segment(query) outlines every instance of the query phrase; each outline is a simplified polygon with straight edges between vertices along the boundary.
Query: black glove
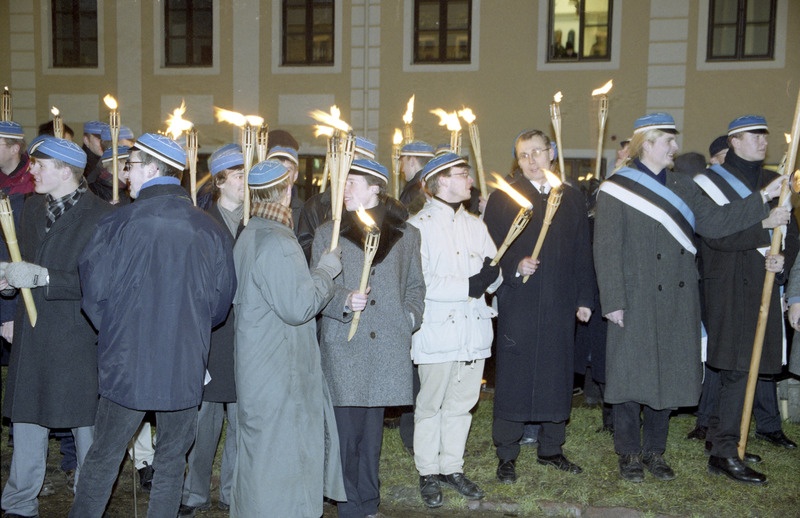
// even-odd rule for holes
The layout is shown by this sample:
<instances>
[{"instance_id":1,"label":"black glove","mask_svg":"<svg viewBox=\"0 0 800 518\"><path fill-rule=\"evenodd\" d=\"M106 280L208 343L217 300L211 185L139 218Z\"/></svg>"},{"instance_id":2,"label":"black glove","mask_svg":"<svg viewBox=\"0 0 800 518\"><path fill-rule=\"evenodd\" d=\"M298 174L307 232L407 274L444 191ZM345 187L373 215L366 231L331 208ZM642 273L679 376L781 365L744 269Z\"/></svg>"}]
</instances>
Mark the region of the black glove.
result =
<instances>
[{"instance_id":1,"label":"black glove","mask_svg":"<svg viewBox=\"0 0 800 518\"><path fill-rule=\"evenodd\" d=\"M479 272L468 279L469 283L469 288L468 293L471 298L480 298L486 290L498 277L500 273L500 268L499 264L491 266L492 258L486 257L484 260L482 268Z\"/></svg>"}]
</instances>

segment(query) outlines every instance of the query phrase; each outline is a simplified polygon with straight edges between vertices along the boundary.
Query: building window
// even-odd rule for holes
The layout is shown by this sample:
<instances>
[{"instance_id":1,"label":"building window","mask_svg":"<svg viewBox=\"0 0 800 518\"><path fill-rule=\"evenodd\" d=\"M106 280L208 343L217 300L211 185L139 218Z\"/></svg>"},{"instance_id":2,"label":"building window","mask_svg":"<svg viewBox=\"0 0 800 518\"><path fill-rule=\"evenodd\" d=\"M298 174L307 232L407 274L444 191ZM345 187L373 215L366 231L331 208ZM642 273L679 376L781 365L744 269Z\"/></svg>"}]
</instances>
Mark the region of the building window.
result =
<instances>
[{"instance_id":1,"label":"building window","mask_svg":"<svg viewBox=\"0 0 800 518\"><path fill-rule=\"evenodd\" d=\"M611 54L611 40L612 0L550 0L549 13L548 42L549 40L548 62L581 61L609 61Z\"/></svg>"},{"instance_id":2,"label":"building window","mask_svg":"<svg viewBox=\"0 0 800 518\"><path fill-rule=\"evenodd\" d=\"M418 64L435 63L469 63L471 59L471 36L472 0L415 0L414 9L414 63Z\"/></svg>"},{"instance_id":3,"label":"building window","mask_svg":"<svg viewBox=\"0 0 800 518\"><path fill-rule=\"evenodd\" d=\"M334 64L334 30L335 26L334 5L334 0L283 0L282 64L290 66L329 66Z\"/></svg>"},{"instance_id":4,"label":"building window","mask_svg":"<svg viewBox=\"0 0 800 518\"><path fill-rule=\"evenodd\" d=\"M213 19L212 14L213 0L168 0L164 1L165 54L164 67L213 67Z\"/></svg>"},{"instance_id":5,"label":"building window","mask_svg":"<svg viewBox=\"0 0 800 518\"><path fill-rule=\"evenodd\" d=\"M707 61L728 61L772 59L774 54L776 14L776 0L711 0L709 7L709 24L707 50Z\"/></svg>"},{"instance_id":6,"label":"building window","mask_svg":"<svg viewBox=\"0 0 800 518\"><path fill-rule=\"evenodd\" d=\"M98 53L97 4L96 0L52 0L52 32L53 68L96 68L98 64Z\"/></svg>"}]
</instances>

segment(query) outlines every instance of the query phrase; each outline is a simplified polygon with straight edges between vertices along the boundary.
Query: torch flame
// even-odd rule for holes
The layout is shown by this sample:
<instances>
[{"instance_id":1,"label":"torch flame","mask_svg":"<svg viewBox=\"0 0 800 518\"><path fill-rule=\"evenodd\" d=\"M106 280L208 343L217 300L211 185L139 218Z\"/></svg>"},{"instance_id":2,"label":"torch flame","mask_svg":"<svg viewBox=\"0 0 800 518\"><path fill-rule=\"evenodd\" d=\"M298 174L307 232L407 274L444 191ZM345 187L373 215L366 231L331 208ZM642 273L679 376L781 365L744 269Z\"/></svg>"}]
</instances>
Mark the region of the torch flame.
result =
<instances>
[{"instance_id":1,"label":"torch flame","mask_svg":"<svg viewBox=\"0 0 800 518\"><path fill-rule=\"evenodd\" d=\"M450 131L456 131L461 130L461 125L459 121L458 115L456 111L450 112L449 113L440 108L437 108L429 111L431 113L440 117L439 126L445 126Z\"/></svg>"},{"instance_id":2,"label":"torch flame","mask_svg":"<svg viewBox=\"0 0 800 518\"><path fill-rule=\"evenodd\" d=\"M491 172L496 181L491 184L491 186L503 191L507 194L517 203L522 207L531 210L533 206L531 202L510 186L500 175L495 172Z\"/></svg>"},{"instance_id":3,"label":"torch flame","mask_svg":"<svg viewBox=\"0 0 800 518\"><path fill-rule=\"evenodd\" d=\"M166 135L171 135L173 139L179 138L184 131L188 131L193 127L193 123L187 120L182 117L186 110L185 102L182 100L180 107L176 108L168 118L165 123L169 126L166 131Z\"/></svg>"},{"instance_id":4,"label":"torch flame","mask_svg":"<svg viewBox=\"0 0 800 518\"><path fill-rule=\"evenodd\" d=\"M51 114L54 116L58 116L60 113L59 109L55 106L52 106L51 110Z\"/></svg>"},{"instance_id":5,"label":"torch flame","mask_svg":"<svg viewBox=\"0 0 800 518\"><path fill-rule=\"evenodd\" d=\"M109 94L107 94L103 99L104 102L107 107L112 110L116 110L118 106L116 99Z\"/></svg>"},{"instance_id":6,"label":"torch flame","mask_svg":"<svg viewBox=\"0 0 800 518\"><path fill-rule=\"evenodd\" d=\"M791 135L788 133L784 133L784 136L787 144L791 144Z\"/></svg>"},{"instance_id":7,"label":"torch flame","mask_svg":"<svg viewBox=\"0 0 800 518\"><path fill-rule=\"evenodd\" d=\"M255 115L249 115L245 116L247 123L248 123L252 126L256 127L260 127L264 124L264 120L262 117Z\"/></svg>"},{"instance_id":8,"label":"torch flame","mask_svg":"<svg viewBox=\"0 0 800 518\"><path fill-rule=\"evenodd\" d=\"M559 176L548 170L544 169L543 172L548 182L553 189L558 189L563 184Z\"/></svg>"},{"instance_id":9,"label":"torch flame","mask_svg":"<svg viewBox=\"0 0 800 518\"><path fill-rule=\"evenodd\" d=\"M593 90L592 95L592 96L603 95L608 93L611 89L613 85L613 80L609 80L604 86L598 89Z\"/></svg>"},{"instance_id":10,"label":"torch flame","mask_svg":"<svg viewBox=\"0 0 800 518\"><path fill-rule=\"evenodd\" d=\"M348 132L352 129L346 122L340 119L340 110L336 105L332 105L330 114L320 110L315 110L309 113L310 117L319 122L344 132Z\"/></svg>"},{"instance_id":11,"label":"torch flame","mask_svg":"<svg viewBox=\"0 0 800 518\"><path fill-rule=\"evenodd\" d=\"M240 113L216 107L215 108L215 115L218 122L227 122L240 127L244 126L247 122L245 116Z\"/></svg>"},{"instance_id":12,"label":"torch flame","mask_svg":"<svg viewBox=\"0 0 800 518\"><path fill-rule=\"evenodd\" d=\"M460 116L467 124L471 124L475 121L476 117L470 108L466 107L459 111L458 112L458 116Z\"/></svg>"},{"instance_id":13,"label":"torch flame","mask_svg":"<svg viewBox=\"0 0 800 518\"><path fill-rule=\"evenodd\" d=\"M396 145L400 145L403 141L403 136L402 131L398 128L396 128L394 133L393 140L393 144Z\"/></svg>"},{"instance_id":14,"label":"torch flame","mask_svg":"<svg viewBox=\"0 0 800 518\"><path fill-rule=\"evenodd\" d=\"M324 136L327 137L331 137L334 132L334 128L329 126L321 125L314 125L315 130L314 135L316 137Z\"/></svg>"},{"instance_id":15,"label":"torch flame","mask_svg":"<svg viewBox=\"0 0 800 518\"><path fill-rule=\"evenodd\" d=\"M369 231L377 226L375 222L371 217L366 211L362 204L356 211L357 216L362 221Z\"/></svg>"},{"instance_id":16,"label":"torch flame","mask_svg":"<svg viewBox=\"0 0 800 518\"><path fill-rule=\"evenodd\" d=\"M553 99L555 103L560 103L563 97L562 93L563 92L559 91L554 95Z\"/></svg>"},{"instance_id":17,"label":"torch flame","mask_svg":"<svg viewBox=\"0 0 800 518\"><path fill-rule=\"evenodd\" d=\"M403 117L403 122L410 125L413 121L413 115L415 100L415 95L412 95L407 104L407 109Z\"/></svg>"},{"instance_id":18,"label":"torch flame","mask_svg":"<svg viewBox=\"0 0 800 518\"><path fill-rule=\"evenodd\" d=\"M4 86L4 91L6 92L10 91L9 90L7 86Z\"/></svg>"}]
</instances>

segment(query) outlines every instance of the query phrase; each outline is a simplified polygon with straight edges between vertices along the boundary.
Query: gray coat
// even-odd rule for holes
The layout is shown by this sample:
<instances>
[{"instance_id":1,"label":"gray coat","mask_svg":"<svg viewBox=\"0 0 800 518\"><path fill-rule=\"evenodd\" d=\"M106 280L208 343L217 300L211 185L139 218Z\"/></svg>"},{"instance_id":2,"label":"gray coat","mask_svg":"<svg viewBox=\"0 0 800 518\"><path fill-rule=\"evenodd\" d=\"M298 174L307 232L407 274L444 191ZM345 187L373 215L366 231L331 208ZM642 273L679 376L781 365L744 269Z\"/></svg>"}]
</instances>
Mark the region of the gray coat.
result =
<instances>
[{"instance_id":1,"label":"gray coat","mask_svg":"<svg viewBox=\"0 0 800 518\"><path fill-rule=\"evenodd\" d=\"M31 328L23 302L19 303L14 328L15 333L6 385L3 413L13 422L33 423L50 428L73 428L94 425L98 397L96 333L81 309L81 291L78 270L78 257L91 236L98 221L113 208L88 191L83 193L77 203L56 220L49 232L45 231L47 203L44 196L33 196L26 201L21 220L19 238L22 260L48 268L50 283L46 286L31 289L38 314L37 325Z\"/></svg>"},{"instance_id":2,"label":"gray coat","mask_svg":"<svg viewBox=\"0 0 800 518\"><path fill-rule=\"evenodd\" d=\"M595 230L594 257L603 315L620 309L624 309L624 328L609 323L607 342L606 401L612 404L634 401L659 409L696 405L700 395L702 376L699 277L694 255L682 247L659 222L602 191L598 194ZM767 216L768 208L757 194L721 207L705 197L689 176L667 172L667 187L679 196L695 212L697 233L710 237L720 237L746 228Z\"/></svg>"},{"instance_id":3,"label":"gray coat","mask_svg":"<svg viewBox=\"0 0 800 518\"><path fill-rule=\"evenodd\" d=\"M331 297L333 282L329 274L319 270L309 272L304 255L291 229L278 222L254 217L239 237L234 249L234 259L239 286L234 299L235 323L235 369L238 405L237 461L234 475L231 515L245 517L288 516L322 516L322 494L336 500L346 500L341 471L338 436L329 395L320 364L314 317Z\"/></svg>"},{"instance_id":4,"label":"gray coat","mask_svg":"<svg viewBox=\"0 0 800 518\"><path fill-rule=\"evenodd\" d=\"M340 243L342 254L343 271L335 280L335 294L323 312L321 322L321 341L322 363L335 406L381 407L411 405L413 401L412 386L411 334L420 327L424 307L425 287L420 258L420 235L418 229L404 223L405 210L395 200L389 199L377 207L378 212L386 211L385 218L380 214L372 215L376 222L383 220L381 227L381 246L373 263L369 284L372 288L367 308L363 311L357 332L351 341L347 340L353 313L343 311L349 292L358 290L364 261L363 247L358 232L359 226L354 225L349 214L345 213L342 224ZM322 252L330 246L333 223L328 221L317 229L312 246L312 264L316 264Z\"/></svg>"}]
</instances>

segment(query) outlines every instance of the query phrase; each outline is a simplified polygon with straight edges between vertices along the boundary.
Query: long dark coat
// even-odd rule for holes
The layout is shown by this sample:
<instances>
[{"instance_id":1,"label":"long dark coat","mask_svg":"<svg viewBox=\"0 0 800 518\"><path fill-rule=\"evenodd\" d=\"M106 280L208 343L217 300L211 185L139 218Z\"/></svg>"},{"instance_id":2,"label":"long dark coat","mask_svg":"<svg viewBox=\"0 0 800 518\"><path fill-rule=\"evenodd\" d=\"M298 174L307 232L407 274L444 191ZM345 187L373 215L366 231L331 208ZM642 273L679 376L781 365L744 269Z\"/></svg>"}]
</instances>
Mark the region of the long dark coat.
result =
<instances>
[{"instance_id":1,"label":"long dark coat","mask_svg":"<svg viewBox=\"0 0 800 518\"><path fill-rule=\"evenodd\" d=\"M707 318L708 342L708 364L713 367L727 370L748 371L751 358L765 276L765 258L756 248L770 246L770 233L759 222L746 229L726 237L715 239L706 238L702 239L703 277ZM766 331L759 370L763 374L775 374L781 372L783 333L783 314L779 286L785 284L798 252L798 230L795 218L791 218L787 228L784 271L776 275L771 297ZM740 159L730 150L724 168L753 190L758 191L777 177L776 173L759 168L747 172ZM776 199L772 205L777 205Z\"/></svg>"},{"instance_id":2,"label":"long dark coat","mask_svg":"<svg viewBox=\"0 0 800 518\"><path fill-rule=\"evenodd\" d=\"M81 291L78 273L78 257L91 237L97 222L113 208L89 192L84 192L77 203L56 220L49 232L45 232L47 200L45 196L37 195L26 200L18 235L23 260L48 268L50 283L46 286L31 289L38 314L36 326L31 328L23 302L19 303L14 327L15 333L2 413L14 422L34 423L50 428L73 428L93 425L98 397L96 333L81 309Z\"/></svg>"},{"instance_id":3,"label":"long dark coat","mask_svg":"<svg viewBox=\"0 0 800 518\"><path fill-rule=\"evenodd\" d=\"M540 266L525 284L516 273L518 263L525 257L531 255L543 222L547 197L537 192L529 180L522 178L511 186L533 203L533 215L530 222L505 253L500 263L504 280L497 292L498 303L497 360L494 416L511 421L564 421L569 417L572 397L576 311L580 306L592 308L595 278L592 262L587 213L583 194L565 184L561 202L544 242L539 258ZM520 207L502 191L496 191L489 197L484 220L495 244L501 246Z\"/></svg>"},{"instance_id":4,"label":"long dark coat","mask_svg":"<svg viewBox=\"0 0 800 518\"><path fill-rule=\"evenodd\" d=\"M421 325L424 308L425 286L421 263L419 230L404 221L407 214L400 203L390 198L384 198L378 208L369 210L376 222L382 221L380 245L373 264L369 281L371 289L367 308L362 312L359 326L351 341L347 340L353 313L344 313L345 300L350 292L359 288L364 261L362 234L349 213L344 213L339 243L341 247L343 271L335 280L334 296L322 312L320 345L323 371L328 382L334 406L382 407L411 405L413 401L412 382L411 336ZM330 246L333 224L329 220L317 229L313 244L312 264L316 264L322 252ZM377 214L384 208L386 214Z\"/></svg>"},{"instance_id":5,"label":"long dark coat","mask_svg":"<svg viewBox=\"0 0 800 518\"><path fill-rule=\"evenodd\" d=\"M211 340L207 369L212 380L204 386L203 401L227 403L236 401L236 388L234 376L234 343L235 315L231 309L224 321L212 329ZM223 228L228 229L216 202L208 209L208 214L214 218ZM237 234L244 227L240 224Z\"/></svg>"},{"instance_id":6,"label":"long dark coat","mask_svg":"<svg viewBox=\"0 0 800 518\"><path fill-rule=\"evenodd\" d=\"M605 401L612 404L634 401L658 409L696 405L700 395L702 378L699 276L694 255L682 247L659 222L602 191L598 195L595 227L594 254L602 311L604 315L620 309L624 310L624 328L609 324L607 340ZM667 172L666 185L692 209L696 218L696 233L712 237L720 237L750 226L767 216L768 210L758 194L722 207L707 198L687 175Z\"/></svg>"}]
</instances>

